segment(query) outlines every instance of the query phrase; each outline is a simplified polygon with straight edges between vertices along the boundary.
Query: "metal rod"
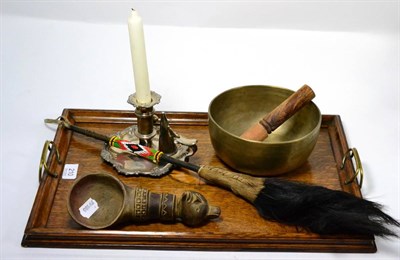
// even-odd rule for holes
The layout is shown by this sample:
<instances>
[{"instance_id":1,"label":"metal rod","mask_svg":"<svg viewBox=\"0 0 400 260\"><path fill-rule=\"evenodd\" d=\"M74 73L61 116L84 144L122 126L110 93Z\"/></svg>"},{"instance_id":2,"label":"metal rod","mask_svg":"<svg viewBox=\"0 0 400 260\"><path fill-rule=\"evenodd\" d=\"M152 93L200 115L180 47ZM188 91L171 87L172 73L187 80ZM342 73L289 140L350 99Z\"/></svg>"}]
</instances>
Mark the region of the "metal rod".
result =
<instances>
[{"instance_id":1,"label":"metal rod","mask_svg":"<svg viewBox=\"0 0 400 260\"><path fill-rule=\"evenodd\" d=\"M87 129L82 128L72 124L67 120L65 118L61 118L61 120L54 120L46 119L45 122L48 123L55 123L64 125L67 128L73 131L96 139L101 140L107 143L113 143L115 137L109 137ZM200 169L201 167L197 165L171 157L161 152L160 151L161 157L160 155L159 161L172 164L178 166L194 171L197 173ZM140 156L142 155L139 153L133 153ZM158 151L154 149L155 153L156 152ZM145 158L147 157L142 157Z\"/></svg>"},{"instance_id":2,"label":"metal rod","mask_svg":"<svg viewBox=\"0 0 400 260\"><path fill-rule=\"evenodd\" d=\"M165 154L162 154L159 160L162 162L170 163L174 165L182 167L193 171L197 173L200 169L201 167L197 165L184 161L176 159Z\"/></svg>"},{"instance_id":3,"label":"metal rod","mask_svg":"<svg viewBox=\"0 0 400 260\"><path fill-rule=\"evenodd\" d=\"M67 126L66 127L74 131L90 137L92 137L96 139L101 140L108 143L110 139L108 136L97 133L80 127L71 124Z\"/></svg>"}]
</instances>

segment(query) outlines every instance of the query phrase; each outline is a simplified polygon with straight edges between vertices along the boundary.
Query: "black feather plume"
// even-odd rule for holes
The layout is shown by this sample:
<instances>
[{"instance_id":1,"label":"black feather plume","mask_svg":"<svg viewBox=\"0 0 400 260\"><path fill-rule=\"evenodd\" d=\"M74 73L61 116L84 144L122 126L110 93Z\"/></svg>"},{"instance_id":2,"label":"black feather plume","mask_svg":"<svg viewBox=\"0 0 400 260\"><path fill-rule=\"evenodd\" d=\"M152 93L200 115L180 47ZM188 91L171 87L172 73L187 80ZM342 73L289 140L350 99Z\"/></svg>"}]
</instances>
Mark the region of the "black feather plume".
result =
<instances>
[{"instance_id":1,"label":"black feather plume","mask_svg":"<svg viewBox=\"0 0 400 260\"><path fill-rule=\"evenodd\" d=\"M399 227L400 223L382 211L382 206L376 203L363 199L342 191L328 189L324 187L283 180L275 178L265 179L264 187L258 195L254 203L259 212L264 218L291 225L304 227L313 232L320 234L349 234L387 236L399 236L393 231L386 226L391 225Z\"/></svg>"}]
</instances>

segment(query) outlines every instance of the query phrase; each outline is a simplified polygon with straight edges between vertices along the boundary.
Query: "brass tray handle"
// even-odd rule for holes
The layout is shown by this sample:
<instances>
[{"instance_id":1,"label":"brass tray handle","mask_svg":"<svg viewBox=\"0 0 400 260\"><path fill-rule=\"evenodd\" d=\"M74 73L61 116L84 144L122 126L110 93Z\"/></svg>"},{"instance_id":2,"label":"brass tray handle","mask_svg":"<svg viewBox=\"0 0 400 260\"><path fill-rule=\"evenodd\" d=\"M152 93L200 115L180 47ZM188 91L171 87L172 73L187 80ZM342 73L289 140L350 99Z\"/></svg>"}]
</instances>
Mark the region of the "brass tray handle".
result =
<instances>
[{"instance_id":1,"label":"brass tray handle","mask_svg":"<svg viewBox=\"0 0 400 260\"><path fill-rule=\"evenodd\" d=\"M43 175L45 171L51 176L54 177L58 177L58 174L49 170L49 168L46 162L47 158L48 151L52 151L53 147L55 150L56 158L58 163L60 164L61 162L60 155L58 150L54 142L52 141L47 140L44 144L41 156L39 168L39 182L41 182ZM44 171L43 169L44 167Z\"/></svg>"},{"instance_id":2,"label":"brass tray handle","mask_svg":"<svg viewBox=\"0 0 400 260\"><path fill-rule=\"evenodd\" d=\"M342 160L342 163L340 168L343 169L347 158L354 158L354 160L356 164L355 174L351 177L346 180L345 183L347 185L355 181L356 180L358 175L360 175L359 178L359 184L358 182L360 189L362 186L364 174L363 169L361 162L360 157L356 148L351 148L349 149L348 149L344 156Z\"/></svg>"}]
</instances>

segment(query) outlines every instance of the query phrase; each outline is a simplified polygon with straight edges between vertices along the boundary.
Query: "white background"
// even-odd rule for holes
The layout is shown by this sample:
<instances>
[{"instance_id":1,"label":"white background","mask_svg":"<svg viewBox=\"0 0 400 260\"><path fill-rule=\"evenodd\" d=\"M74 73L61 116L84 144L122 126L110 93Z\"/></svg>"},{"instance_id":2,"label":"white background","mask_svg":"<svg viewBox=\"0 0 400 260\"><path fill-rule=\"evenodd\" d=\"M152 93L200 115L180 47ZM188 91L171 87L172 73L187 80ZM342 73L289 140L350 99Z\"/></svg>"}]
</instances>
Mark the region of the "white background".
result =
<instances>
[{"instance_id":1,"label":"white background","mask_svg":"<svg viewBox=\"0 0 400 260\"><path fill-rule=\"evenodd\" d=\"M155 107L159 111L195 111L206 112L211 99L221 92L236 86L258 84L281 86L295 90L305 83L309 84L317 94L315 102L324 114L340 114L349 145L358 148L366 175L362 192L364 197L383 204L386 212L400 220L399 113L399 48L399 1L145 1L44 1L1 1L1 239L1 259L59 259L82 258L113 259L117 258L223 259L398 259L400 255L400 240L376 238L378 254L366 254L230 252L54 249L36 248L22 248L20 244L38 187L37 172L43 141L53 139L54 131L43 124L43 119L58 117L64 108L109 109L133 109L126 101L134 89L127 25L127 20L131 6L139 11L144 21L147 53L151 88L162 96L161 103Z\"/></svg>"}]
</instances>

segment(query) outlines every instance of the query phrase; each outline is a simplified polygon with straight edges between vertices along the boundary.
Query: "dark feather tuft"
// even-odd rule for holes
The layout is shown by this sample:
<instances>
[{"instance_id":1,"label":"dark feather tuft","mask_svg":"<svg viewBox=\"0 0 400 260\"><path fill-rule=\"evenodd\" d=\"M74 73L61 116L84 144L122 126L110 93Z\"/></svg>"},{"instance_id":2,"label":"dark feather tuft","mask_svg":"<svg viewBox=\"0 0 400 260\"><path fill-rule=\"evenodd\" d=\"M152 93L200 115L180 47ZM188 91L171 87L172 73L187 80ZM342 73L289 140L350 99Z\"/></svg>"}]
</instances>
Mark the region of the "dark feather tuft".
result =
<instances>
[{"instance_id":1,"label":"dark feather tuft","mask_svg":"<svg viewBox=\"0 0 400 260\"><path fill-rule=\"evenodd\" d=\"M342 191L333 190L322 187L295 182L287 181L275 178L266 179L263 188L254 202L254 204L262 216L267 219L281 222L286 224L304 227L313 232L320 234L349 234L387 236L399 237L395 232L388 228L389 224L399 227L400 223L382 211L379 204L363 199Z\"/></svg>"}]
</instances>

